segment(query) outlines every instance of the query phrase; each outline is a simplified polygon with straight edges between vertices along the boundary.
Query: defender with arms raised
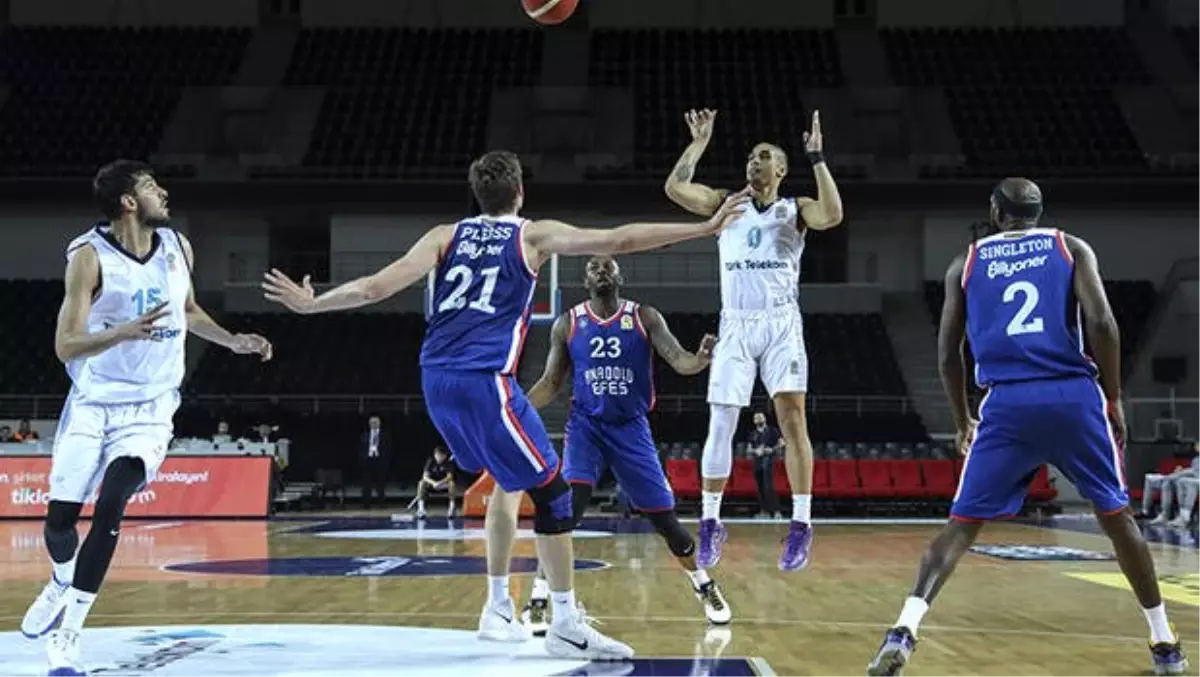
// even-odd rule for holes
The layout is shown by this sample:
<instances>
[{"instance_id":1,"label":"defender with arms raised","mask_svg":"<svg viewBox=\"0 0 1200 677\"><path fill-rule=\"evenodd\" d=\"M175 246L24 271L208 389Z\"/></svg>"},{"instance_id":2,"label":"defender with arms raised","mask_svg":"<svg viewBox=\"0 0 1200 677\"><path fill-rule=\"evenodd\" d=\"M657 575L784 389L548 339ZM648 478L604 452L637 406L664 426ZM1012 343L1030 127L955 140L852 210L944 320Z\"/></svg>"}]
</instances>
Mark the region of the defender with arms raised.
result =
<instances>
[{"instance_id":1,"label":"defender with arms raised","mask_svg":"<svg viewBox=\"0 0 1200 677\"><path fill-rule=\"evenodd\" d=\"M521 494L527 492L534 503L538 553L549 577L554 614L545 647L553 656L579 658L620 659L633 656L632 648L596 632L581 615L573 599L572 492L560 473L560 462L539 417L515 379L530 314L537 271L553 254L598 254L639 251L718 233L749 201L746 192L734 196L706 221L695 223L635 223L611 229L582 229L554 220L531 221L518 216L524 198L520 163L513 153L493 151L472 162L468 178L483 215L430 229L404 256L382 270L315 296L307 278L299 285L277 270L269 272L264 283L266 297L302 314L354 308L384 300L437 270L432 315L428 321L421 356L423 390L431 419L461 467L470 472L488 470L498 485L487 507L489 598L480 617L479 636L489 640L522 641L529 635L517 617L508 589L508 574Z\"/></svg>"},{"instance_id":2,"label":"defender with arms raised","mask_svg":"<svg viewBox=\"0 0 1200 677\"><path fill-rule=\"evenodd\" d=\"M805 150L816 179L818 198L780 198L778 189L789 168L787 156L777 145L759 142L747 158L746 174L754 204L721 233L718 242L721 288L720 345L716 348L709 383L710 422L702 460L703 490L698 565L712 568L719 560L726 533L719 520L721 499L732 469L733 441L741 409L749 405L756 374L761 378L773 402L786 445L785 464L793 495L792 519L778 567L787 572L805 567L811 544L812 449L805 417L808 365L798 300L800 263L807 231L831 229L842 222L842 206L839 192L822 155L823 143L818 112L813 113L811 129L805 133ZM693 137L664 186L669 199L695 214L708 215L718 209L727 192L691 182L695 168L711 137L716 111L687 112L686 120Z\"/></svg>"}]
</instances>

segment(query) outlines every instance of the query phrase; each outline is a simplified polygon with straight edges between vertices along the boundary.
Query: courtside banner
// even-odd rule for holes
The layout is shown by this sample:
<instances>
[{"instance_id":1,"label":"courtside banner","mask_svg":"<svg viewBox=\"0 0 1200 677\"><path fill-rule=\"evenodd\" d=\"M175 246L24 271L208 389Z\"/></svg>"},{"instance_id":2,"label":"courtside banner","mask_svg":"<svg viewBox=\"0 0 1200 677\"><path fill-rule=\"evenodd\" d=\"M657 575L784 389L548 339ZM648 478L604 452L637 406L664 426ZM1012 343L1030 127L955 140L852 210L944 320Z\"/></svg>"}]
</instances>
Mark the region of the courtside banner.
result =
<instances>
[{"instance_id":1,"label":"courtside banner","mask_svg":"<svg viewBox=\"0 0 1200 677\"><path fill-rule=\"evenodd\" d=\"M268 457L188 456L169 456L150 485L132 497L125 511L126 517L266 517L268 494L272 459ZM0 456L0 518L15 517L43 517L49 501L49 480L51 461L49 456L23 457ZM90 516L95 499L92 495L82 513Z\"/></svg>"}]
</instances>

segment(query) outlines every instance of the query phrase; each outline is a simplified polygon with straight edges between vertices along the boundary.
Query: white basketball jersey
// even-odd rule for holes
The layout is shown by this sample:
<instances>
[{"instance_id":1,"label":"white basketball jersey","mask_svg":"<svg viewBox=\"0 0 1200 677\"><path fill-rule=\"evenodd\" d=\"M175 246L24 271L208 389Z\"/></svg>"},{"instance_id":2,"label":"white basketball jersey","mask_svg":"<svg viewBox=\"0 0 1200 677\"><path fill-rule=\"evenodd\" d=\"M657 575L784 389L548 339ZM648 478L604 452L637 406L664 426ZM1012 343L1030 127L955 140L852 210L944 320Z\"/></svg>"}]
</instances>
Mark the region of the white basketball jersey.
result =
<instances>
[{"instance_id":1,"label":"white basketball jersey","mask_svg":"<svg viewBox=\"0 0 1200 677\"><path fill-rule=\"evenodd\" d=\"M794 198L780 198L761 211L751 205L718 236L722 309L761 310L798 304L800 264L805 242L805 230L800 223L798 204Z\"/></svg>"},{"instance_id":2,"label":"white basketball jersey","mask_svg":"<svg viewBox=\"0 0 1200 677\"><path fill-rule=\"evenodd\" d=\"M68 361L67 370L77 391L88 401L103 403L128 403L149 401L166 392L180 387L185 371L184 347L187 333L186 303L191 289L191 277L180 236L170 228L156 228L153 247L146 257L140 258L124 249L113 236L107 224L101 224L71 241L67 253L68 261L82 246L91 245L97 253L100 267L100 286L94 298L88 320L88 332L99 332L130 321L165 301L170 314L157 322L156 340L131 340L120 343L99 354Z\"/></svg>"}]
</instances>

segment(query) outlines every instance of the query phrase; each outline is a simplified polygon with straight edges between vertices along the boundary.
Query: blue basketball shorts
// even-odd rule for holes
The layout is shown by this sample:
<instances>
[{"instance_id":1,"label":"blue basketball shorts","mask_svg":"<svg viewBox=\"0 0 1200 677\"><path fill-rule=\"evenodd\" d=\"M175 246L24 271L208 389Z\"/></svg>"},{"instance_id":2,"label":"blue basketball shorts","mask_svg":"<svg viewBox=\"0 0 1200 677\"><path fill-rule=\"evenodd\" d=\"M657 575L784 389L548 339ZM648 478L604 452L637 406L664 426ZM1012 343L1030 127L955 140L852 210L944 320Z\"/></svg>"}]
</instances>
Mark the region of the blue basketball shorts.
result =
<instances>
[{"instance_id":1,"label":"blue basketball shorts","mask_svg":"<svg viewBox=\"0 0 1200 677\"><path fill-rule=\"evenodd\" d=\"M565 458L563 476L569 482L595 486L602 477L606 466L611 468L621 488L629 498L633 506L642 511L649 512L673 510L675 506L674 495L659 459L647 418L642 416L620 422L610 422L573 412L567 422L563 453Z\"/></svg>"},{"instance_id":2,"label":"blue basketball shorts","mask_svg":"<svg viewBox=\"0 0 1200 677\"><path fill-rule=\"evenodd\" d=\"M486 470L506 492L522 491L548 484L559 468L560 460L551 443L541 419L513 377L492 372L422 369L422 385L429 416L449 448L457 465L467 472Z\"/></svg>"},{"instance_id":3,"label":"blue basketball shorts","mask_svg":"<svg viewBox=\"0 0 1200 677\"><path fill-rule=\"evenodd\" d=\"M1100 511L1108 513L1120 510L1128 504L1123 454L1116 442L1107 417L1107 402L1096 379L1081 376L1059 379L996 384L986 393L980 408L980 418L975 439L966 458L951 510L952 518L968 521L986 520L1018 514L1024 501L1030 481L1042 464L1052 464Z\"/></svg>"}]
</instances>

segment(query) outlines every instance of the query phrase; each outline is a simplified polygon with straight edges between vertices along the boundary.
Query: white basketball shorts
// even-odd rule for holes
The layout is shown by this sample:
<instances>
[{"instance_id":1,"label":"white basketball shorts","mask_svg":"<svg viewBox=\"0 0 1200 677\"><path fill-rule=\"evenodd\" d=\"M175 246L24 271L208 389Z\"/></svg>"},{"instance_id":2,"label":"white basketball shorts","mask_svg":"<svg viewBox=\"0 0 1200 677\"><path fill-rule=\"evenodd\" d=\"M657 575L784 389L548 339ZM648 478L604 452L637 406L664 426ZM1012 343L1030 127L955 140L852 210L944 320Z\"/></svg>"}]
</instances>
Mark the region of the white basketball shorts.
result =
<instances>
[{"instance_id":1,"label":"white basketball shorts","mask_svg":"<svg viewBox=\"0 0 1200 677\"><path fill-rule=\"evenodd\" d=\"M178 390L171 390L145 402L118 404L104 404L89 402L73 389L63 408L54 442L50 489L50 500L85 503L99 487L109 463L119 457L140 458L145 465L147 485L151 482L165 458L169 444L173 437L173 417L181 402Z\"/></svg>"},{"instance_id":2,"label":"white basketball shorts","mask_svg":"<svg viewBox=\"0 0 1200 677\"><path fill-rule=\"evenodd\" d=\"M718 341L711 366L707 401L711 404L744 407L749 405L756 375L760 377L769 395L773 397L781 392L806 392L808 383L808 362L804 341L802 315L796 307L760 311L722 310Z\"/></svg>"}]
</instances>

